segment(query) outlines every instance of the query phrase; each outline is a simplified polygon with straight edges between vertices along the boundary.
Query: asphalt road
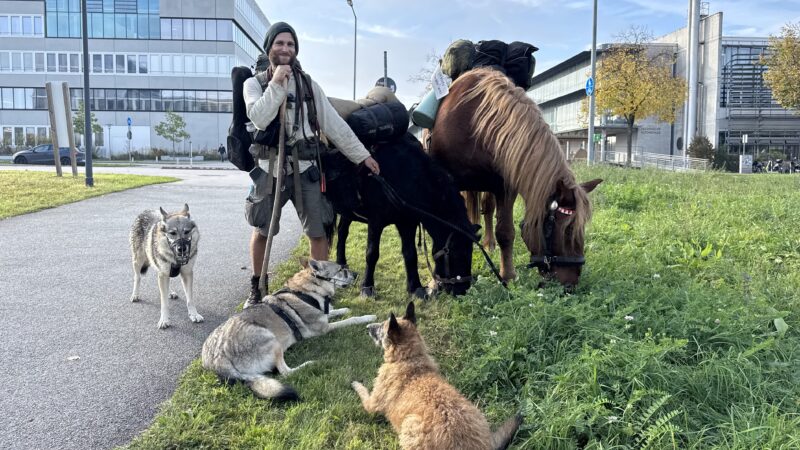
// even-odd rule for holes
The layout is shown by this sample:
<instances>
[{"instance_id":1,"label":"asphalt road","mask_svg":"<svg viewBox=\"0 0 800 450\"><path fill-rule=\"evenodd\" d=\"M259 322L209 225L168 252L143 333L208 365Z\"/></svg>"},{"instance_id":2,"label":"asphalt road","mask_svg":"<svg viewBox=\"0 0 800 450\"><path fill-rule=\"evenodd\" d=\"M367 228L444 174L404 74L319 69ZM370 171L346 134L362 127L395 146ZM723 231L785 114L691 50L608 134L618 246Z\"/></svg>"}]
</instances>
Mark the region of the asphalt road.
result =
<instances>
[{"instance_id":1,"label":"asphalt road","mask_svg":"<svg viewBox=\"0 0 800 450\"><path fill-rule=\"evenodd\" d=\"M161 403L171 397L181 372L199 355L204 338L246 297L249 287L248 227L242 214L250 178L237 170L169 170L154 168L96 168L94 173L117 172L176 176L184 181L129 190L0 221L0 449L105 449L124 444L149 426ZM172 328L158 331L159 301L157 282L152 271L142 279L142 302L131 304L132 273L128 234L135 216L144 209L163 207L168 211L180 209L186 201L201 233L194 285L196 306L206 322L197 325L189 322L179 278L172 279L171 285L181 298L170 303ZM272 254L273 265L286 259L298 241L302 229L291 206L287 205Z\"/></svg>"}]
</instances>

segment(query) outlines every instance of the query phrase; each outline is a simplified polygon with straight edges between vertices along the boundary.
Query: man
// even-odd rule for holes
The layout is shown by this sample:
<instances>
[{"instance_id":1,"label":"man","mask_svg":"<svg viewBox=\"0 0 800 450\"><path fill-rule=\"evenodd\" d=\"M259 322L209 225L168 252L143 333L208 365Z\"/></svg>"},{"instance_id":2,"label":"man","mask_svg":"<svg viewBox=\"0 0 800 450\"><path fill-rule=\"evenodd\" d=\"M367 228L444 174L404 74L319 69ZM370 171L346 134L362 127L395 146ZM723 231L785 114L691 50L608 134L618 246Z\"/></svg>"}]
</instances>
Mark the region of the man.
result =
<instances>
[{"instance_id":1,"label":"man","mask_svg":"<svg viewBox=\"0 0 800 450\"><path fill-rule=\"evenodd\" d=\"M287 100L285 123L286 129L286 152L287 158L284 168L275 163L271 175L276 178L280 170L285 170L284 186L275 186L272 195L279 194L281 208L288 200L292 200L310 244L310 257L315 260L323 261L328 259L329 245L323 227L319 170L314 159L292 160L292 149L302 145L315 136L316 126L340 152L355 164L362 164L375 174L380 173L378 164L332 107L320 86L309 78L303 76L296 58L299 46L295 29L283 22L277 22L270 27L265 37L264 48L267 53L269 65L260 58L256 68L256 75L244 83L244 96L248 117L257 130L265 130L279 113L282 103ZM265 228L255 228L251 236L250 253L253 273L248 304L261 302L261 295L258 287L269 230L268 224ZM306 99L308 94L313 94L313 115L316 123L312 124ZM258 171L269 166L269 159L259 159L259 166L252 170ZM300 193L295 192L297 184L293 178L295 170L300 174ZM263 157L265 148L255 148ZM271 208L274 196L266 199ZM298 93L298 81L305 90ZM299 195L301 202L294 201ZM277 152L273 147L268 152Z\"/></svg>"},{"instance_id":2,"label":"man","mask_svg":"<svg viewBox=\"0 0 800 450\"><path fill-rule=\"evenodd\" d=\"M220 161L223 162L224 162L225 158L224 159L226 151L224 145L221 143L218 149L218 150L220 157Z\"/></svg>"}]
</instances>

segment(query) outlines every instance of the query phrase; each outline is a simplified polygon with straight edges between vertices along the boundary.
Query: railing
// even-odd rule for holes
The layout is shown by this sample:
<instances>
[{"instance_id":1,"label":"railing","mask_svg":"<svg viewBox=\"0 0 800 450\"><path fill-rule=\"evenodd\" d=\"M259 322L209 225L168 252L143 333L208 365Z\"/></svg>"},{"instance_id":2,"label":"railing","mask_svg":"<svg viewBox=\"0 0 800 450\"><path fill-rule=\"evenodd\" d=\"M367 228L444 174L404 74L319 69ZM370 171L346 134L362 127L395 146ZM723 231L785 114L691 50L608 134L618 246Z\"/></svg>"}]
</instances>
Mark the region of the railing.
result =
<instances>
[{"instance_id":1,"label":"railing","mask_svg":"<svg viewBox=\"0 0 800 450\"><path fill-rule=\"evenodd\" d=\"M631 167L649 167L664 170L687 172L688 171L707 171L710 167L710 163L707 159L693 158L687 158L683 156L673 156L655 153L649 153L634 149L632 152ZM627 161L627 151L618 152L606 151L605 158L602 162L618 165L626 165ZM600 150L595 153L596 157L596 161L601 161L600 156Z\"/></svg>"}]
</instances>

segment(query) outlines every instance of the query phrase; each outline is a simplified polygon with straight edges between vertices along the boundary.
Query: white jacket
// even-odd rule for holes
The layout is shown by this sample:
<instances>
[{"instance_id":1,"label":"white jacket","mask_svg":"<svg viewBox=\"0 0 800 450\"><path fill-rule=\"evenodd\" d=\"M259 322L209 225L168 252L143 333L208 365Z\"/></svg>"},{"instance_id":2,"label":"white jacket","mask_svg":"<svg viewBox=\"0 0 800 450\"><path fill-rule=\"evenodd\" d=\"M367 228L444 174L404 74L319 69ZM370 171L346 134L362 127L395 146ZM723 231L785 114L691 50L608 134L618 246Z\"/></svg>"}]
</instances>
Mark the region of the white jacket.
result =
<instances>
[{"instance_id":1,"label":"white jacket","mask_svg":"<svg viewBox=\"0 0 800 450\"><path fill-rule=\"evenodd\" d=\"M312 86L317 116L321 132L333 143L342 154L355 164L359 164L371 155L358 139L347 124L338 114L331 105L320 86L312 78ZM255 76L246 80L243 87L243 92L248 117L256 128L264 131L280 111L280 107L289 92L296 93L296 86L293 73L289 78L287 88L272 80L264 91ZM303 139L305 130L305 136L310 138L314 136L313 129L308 121L308 115L305 102L301 99L295 99L294 107L299 106L303 108L304 123L294 134L290 134L287 140L287 148L296 141ZM285 124L288 130L292 130L295 118L295 111L287 107ZM301 160L299 164L299 171L303 172L311 166L311 161ZM292 173L290 154L287 154L286 173ZM263 169L267 167L268 161L260 159L259 164ZM274 167L273 176L277 177L279 167Z\"/></svg>"}]
</instances>

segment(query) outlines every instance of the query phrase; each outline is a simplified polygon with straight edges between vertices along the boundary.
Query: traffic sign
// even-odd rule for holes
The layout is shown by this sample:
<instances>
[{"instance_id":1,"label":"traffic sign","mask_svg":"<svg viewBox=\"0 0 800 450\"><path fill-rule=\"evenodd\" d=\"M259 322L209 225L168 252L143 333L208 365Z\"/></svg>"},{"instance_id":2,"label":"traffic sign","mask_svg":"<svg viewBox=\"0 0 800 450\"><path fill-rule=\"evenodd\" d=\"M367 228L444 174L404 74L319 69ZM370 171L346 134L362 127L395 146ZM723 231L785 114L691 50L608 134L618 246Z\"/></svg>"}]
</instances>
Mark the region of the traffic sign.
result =
<instances>
[{"instance_id":1,"label":"traffic sign","mask_svg":"<svg viewBox=\"0 0 800 450\"><path fill-rule=\"evenodd\" d=\"M381 78L377 80L375 86L385 86L389 88L393 93L397 93L396 92L397 87L395 82L392 78L388 77L386 77L386 82L384 85L384 77L381 77Z\"/></svg>"},{"instance_id":2,"label":"traffic sign","mask_svg":"<svg viewBox=\"0 0 800 450\"><path fill-rule=\"evenodd\" d=\"M748 142L748 135L746 134L742 134L742 142L743 144L747 144Z\"/></svg>"},{"instance_id":3,"label":"traffic sign","mask_svg":"<svg viewBox=\"0 0 800 450\"><path fill-rule=\"evenodd\" d=\"M595 133L593 136L593 142L595 142L596 143L601 141L602 139L602 134L598 133Z\"/></svg>"},{"instance_id":4,"label":"traffic sign","mask_svg":"<svg viewBox=\"0 0 800 450\"><path fill-rule=\"evenodd\" d=\"M589 77L586 82L585 89L587 97L588 96L592 96L594 92L594 87L595 87L594 83L594 79L591 77Z\"/></svg>"},{"instance_id":5,"label":"traffic sign","mask_svg":"<svg viewBox=\"0 0 800 450\"><path fill-rule=\"evenodd\" d=\"M129 116L127 119L127 125L130 126L132 125L132 120Z\"/></svg>"}]
</instances>

